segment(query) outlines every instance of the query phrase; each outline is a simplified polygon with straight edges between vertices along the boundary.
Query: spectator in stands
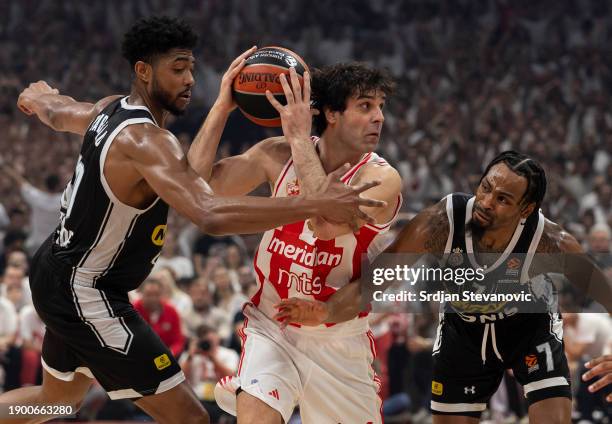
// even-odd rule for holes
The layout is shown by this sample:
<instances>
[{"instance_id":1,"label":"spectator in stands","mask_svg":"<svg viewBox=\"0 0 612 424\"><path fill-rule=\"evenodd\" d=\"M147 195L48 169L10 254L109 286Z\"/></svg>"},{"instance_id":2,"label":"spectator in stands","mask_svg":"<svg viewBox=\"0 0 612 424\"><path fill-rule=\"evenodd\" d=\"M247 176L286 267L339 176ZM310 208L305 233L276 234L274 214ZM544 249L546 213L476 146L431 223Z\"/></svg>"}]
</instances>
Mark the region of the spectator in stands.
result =
<instances>
[{"instance_id":1,"label":"spectator in stands","mask_svg":"<svg viewBox=\"0 0 612 424\"><path fill-rule=\"evenodd\" d=\"M224 412L215 404L214 389L216 382L226 376L235 375L238 368L239 356L235 351L221 345L219 336L215 329L202 324L196 331L196 336L190 340L189 349L179 358L179 363L185 374L187 380L193 388L196 394L210 415L212 422L217 422Z\"/></svg>"},{"instance_id":2,"label":"spectator in stands","mask_svg":"<svg viewBox=\"0 0 612 424\"><path fill-rule=\"evenodd\" d=\"M177 358L183 349L185 341L185 337L182 331L180 316L174 307L168 302L162 300L162 283L158 280L148 277L142 284L140 288L142 297L134 303L134 307L158 335L164 343Z\"/></svg>"},{"instance_id":3,"label":"spectator in stands","mask_svg":"<svg viewBox=\"0 0 612 424\"><path fill-rule=\"evenodd\" d=\"M241 311L244 304L248 299L242 292L235 292L233 287L228 269L224 265L219 265L213 272L211 278L211 283L215 290L215 304L220 308L226 312L232 320L235 314Z\"/></svg>"},{"instance_id":4,"label":"spectator in stands","mask_svg":"<svg viewBox=\"0 0 612 424\"><path fill-rule=\"evenodd\" d=\"M255 293L258 287L255 275L256 275L251 265L244 265L239 268L237 272L238 276L238 282L240 287L240 291L248 298L251 298Z\"/></svg>"},{"instance_id":5,"label":"spectator in stands","mask_svg":"<svg viewBox=\"0 0 612 424\"><path fill-rule=\"evenodd\" d=\"M19 266L13 265L9 265L5 268L0 285L0 295L12 301L17 311L21 310L22 307L28 304L32 304L31 293L29 286L28 279L26 278L24 270Z\"/></svg>"},{"instance_id":6,"label":"spectator in stands","mask_svg":"<svg viewBox=\"0 0 612 424\"><path fill-rule=\"evenodd\" d=\"M15 345L17 339L18 323L18 315L12 302L0 294L0 366L4 371L4 380L2 386L4 391L11 390L20 387L20 379L21 361L19 357L19 352Z\"/></svg>"},{"instance_id":7,"label":"spectator in stands","mask_svg":"<svg viewBox=\"0 0 612 424\"><path fill-rule=\"evenodd\" d=\"M17 169L5 165L3 168L4 173L9 176L20 189L21 195L30 208L30 233L26 242L26 248L30 255L33 255L38 248L49 236L55 229L59 222L59 211L61 195L61 190L59 177L54 174L48 175L45 179L45 190L34 187Z\"/></svg>"},{"instance_id":8,"label":"spectator in stands","mask_svg":"<svg viewBox=\"0 0 612 424\"><path fill-rule=\"evenodd\" d=\"M587 251L603 269L612 267L611 240L611 231L607 224L602 223L600 224L595 224L589 233L588 242L588 247Z\"/></svg>"},{"instance_id":9,"label":"spectator in stands","mask_svg":"<svg viewBox=\"0 0 612 424\"><path fill-rule=\"evenodd\" d=\"M45 331L45 327L32 305L25 305L19 313L19 330L22 346L22 359L21 384L25 386L30 385L39 385L42 381L42 372L41 361L42 344Z\"/></svg>"},{"instance_id":10,"label":"spectator in stands","mask_svg":"<svg viewBox=\"0 0 612 424\"><path fill-rule=\"evenodd\" d=\"M193 281L189 289L189 293L193 303L193 310L184 318L189 336L195 336L197 330L200 326L205 325L216 329L218 333L223 340L227 339L230 335L231 329L230 327L231 319L229 315L213 303L213 295L210 290L207 282L202 277Z\"/></svg>"},{"instance_id":11,"label":"spectator in stands","mask_svg":"<svg viewBox=\"0 0 612 424\"><path fill-rule=\"evenodd\" d=\"M178 247L175 236L173 232L166 232L164 240L164 244L160 256L155 264L152 273L165 267L170 268L176 277L177 280L186 279L190 279L194 277L194 268L191 259L180 254L178 250Z\"/></svg>"},{"instance_id":12,"label":"spectator in stands","mask_svg":"<svg viewBox=\"0 0 612 424\"><path fill-rule=\"evenodd\" d=\"M192 300L189 295L178 288L176 284L173 270L169 267L165 267L151 273L151 278L158 280L162 286L162 298L173 306L179 314L182 320L193 309Z\"/></svg>"}]
</instances>

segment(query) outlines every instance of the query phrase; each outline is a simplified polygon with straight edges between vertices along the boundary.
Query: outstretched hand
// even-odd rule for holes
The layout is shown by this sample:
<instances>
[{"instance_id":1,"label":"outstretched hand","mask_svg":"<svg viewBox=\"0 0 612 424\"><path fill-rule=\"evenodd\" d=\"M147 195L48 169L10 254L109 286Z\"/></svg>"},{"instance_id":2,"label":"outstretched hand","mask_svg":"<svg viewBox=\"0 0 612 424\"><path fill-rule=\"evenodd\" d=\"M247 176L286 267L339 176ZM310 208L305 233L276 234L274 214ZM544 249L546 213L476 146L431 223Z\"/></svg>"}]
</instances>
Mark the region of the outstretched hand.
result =
<instances>
[{"instance_id":1,"label":"outstretched hand","mask_svg":"<svg viewBox=\"0 0 612 424\"><path fill-rule=\"evenodd\" d=\"M589 361L585 365L590 371L585 372L582 377L583 381L588 381L599 376L602 377L597 381L589 386L588 390L592 393L597 391L609 385L612 385L612 355L604 355ZM612 402L612 393L606 396L606 402Z\"/></svg>"},{"instance_id":2,"label":"outstretched hand","mask_svg":"<svg viewBox=\"0 0 612 424\"><path fill-rule=\"evenodd\" d=\"M360 194L374 187L380 185L381 182L376 180L364 183L358 186L350 186L342 182L341 178L350 168L350 164L345 164L328 175L321 189L315 197L327 200L322 202L320 216L329 222L334 224L345 223L349 224L354 232L358 231L362 221L373 224L376 222L375 218L362 211L359 207L387 207L387 202L363 197Z\"/></svg>"}]
</instances>

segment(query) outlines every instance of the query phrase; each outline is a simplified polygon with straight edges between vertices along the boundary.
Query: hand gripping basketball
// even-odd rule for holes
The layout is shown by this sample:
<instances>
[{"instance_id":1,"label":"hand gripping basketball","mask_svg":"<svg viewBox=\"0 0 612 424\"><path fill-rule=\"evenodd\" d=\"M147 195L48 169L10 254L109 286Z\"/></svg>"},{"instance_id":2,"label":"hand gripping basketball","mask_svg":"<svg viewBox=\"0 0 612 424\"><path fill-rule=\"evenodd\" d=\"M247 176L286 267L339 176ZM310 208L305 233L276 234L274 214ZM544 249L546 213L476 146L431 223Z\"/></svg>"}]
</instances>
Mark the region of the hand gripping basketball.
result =
<instances>
[{"instance_id":1,"label":"hand gripping basketball","mask_svg":"<svg viewBox=\"0 0 612 424\"><path fill-rule=\"evenodd\" d=\"M284 73L280 75L279 79L283 89L287 103L284 107L267 89L265 94L268 100L277 111L281 118L283 132L287 140L291 143L291 140L309 138L311 133L312 119L313 112L310 107L310 93L311 93L309 72L305 71L303 77L304 85L303 89L300 83L295 68L291 67L289 71L290 85Z\"/></svg>"},{"instance_id":2,"label":"hand gripping basketball","mask_svg":"<svg viewBox=\"0 0 612 424\"><path fill-rule=\"evenodd\" d=\"M258 48L254 45L237 57L230 65L222 78L220 87L219 96L215 102L215 106L221 108L228 113L235 109L237 105L234 100L232 94L232 85L235 78L245 66L246 58Z\"/></svg>"}]
</instances>

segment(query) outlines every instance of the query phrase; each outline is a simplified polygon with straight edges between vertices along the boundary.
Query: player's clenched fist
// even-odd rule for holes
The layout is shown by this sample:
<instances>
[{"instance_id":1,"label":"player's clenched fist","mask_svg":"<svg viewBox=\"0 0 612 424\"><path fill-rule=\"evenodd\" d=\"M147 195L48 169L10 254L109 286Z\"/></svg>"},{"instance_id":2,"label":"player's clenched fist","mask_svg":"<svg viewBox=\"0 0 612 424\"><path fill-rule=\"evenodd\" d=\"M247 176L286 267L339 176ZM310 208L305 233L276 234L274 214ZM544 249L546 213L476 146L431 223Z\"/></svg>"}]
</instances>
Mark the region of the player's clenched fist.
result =
<instances>
[{"instance_id":1,"label":"player's clenched fist","mask_svg":"<svg viewBox=\"0 0 612 424\"><path fill-rule=\"evenodd\" d=\"M17 105L20 110L28 115L31 115L37 112L36 108L38 104L37 100L41 95L48 94L59 94L59 90L51 87L44 81L39 81L30 84L27 88L23 90L18 99Z\"/></svg>"}]
</instances>

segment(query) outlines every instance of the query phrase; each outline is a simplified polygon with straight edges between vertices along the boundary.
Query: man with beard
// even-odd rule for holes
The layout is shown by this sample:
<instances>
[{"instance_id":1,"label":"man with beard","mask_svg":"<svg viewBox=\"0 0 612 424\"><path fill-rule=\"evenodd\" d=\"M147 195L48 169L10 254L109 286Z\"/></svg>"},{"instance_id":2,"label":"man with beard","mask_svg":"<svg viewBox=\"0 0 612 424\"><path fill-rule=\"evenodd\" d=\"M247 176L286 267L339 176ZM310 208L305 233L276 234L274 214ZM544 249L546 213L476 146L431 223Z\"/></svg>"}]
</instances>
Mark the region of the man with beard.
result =
<instances>
[{"instance_id":1,"label":"man with beard","mask_svg":"<svg viewBox=\"0 0 612 424\"><path fill-rule=\"evenodd\" d=\"M515 287L537 287L536 278L549 272L562 272L569 280L610 310L610 290L604 274L583 253L576 239L556 224L546 219L539 209L546 190L545 172L535 160L511 150L499 154L487 167L474 196L455 193L420 213L409 222L386 252L413 254L411 266L429 258L441 259L443 270L461 268L483 270L485 277L480 288L489 292L499 289L514 277ZM434 361L431 406L434 416L434 424L477 423L489 399L497 389L506 369L511 368L524 389L529 406L530 423L570 423L571 399L569 372L562 341L562 323L558 314L539 309L540 313L520 313L510 305L447 302L444 307L433 350ZM276 318L284 322L311 325L353 319L363 307L360 291L370 291L372 285L352 283L337 292L325 303L294 298L279 302ZM389 268L397 265L397 258L381 258L371 268ZM373 298L364 292L363 301L367 302Z\"/></svg>"},{"instance_id":2,"label":"man with beard","mask_svg":"<svg viewBox=\"0 0 612 424\"><path fill-rule=\"evenodd\" d=\"M383 202L361 199L358 194L378 184L373 183L351 188L340 182L341 169L328 179L322 189L310 196L278 199L243 197L215 197L206 181L190 167L177 139L163 127L168 114L183 114L190 100L195 60L192 53L197 37L185 23L169 18L152 18L137 22L124 36L123 52L134 73L130 96L109 96L94 104L82 103L61 94L42 81L32 84L19 96L18 107L27 114L35 115L45 124L59 131L67 131L83 135L84 139L75 172L62 197L60 225L38 251L32 262L31 283L34 306L47 327L42 350L43 385L18 389L0 396L0 404L23 405L59 404L76 406L84 397L95 377L113 399L131 399L160 423L208 423L208 416L187 384L176 359L130 304L127 293L139 286L149 273L163 246L168 207L172 207L195 223L207 234L255 233L318 215L335 222L351 222L358 218L374 222L359 206L382 206ZM225 74L216 107L229 110L235 108L229 87L251 49L236 58ZM218 123L206 120L196 138L208 138ZM51 416L33 415L22 418L24 422L42 422Z\"/></svg>"}]
</instances>

